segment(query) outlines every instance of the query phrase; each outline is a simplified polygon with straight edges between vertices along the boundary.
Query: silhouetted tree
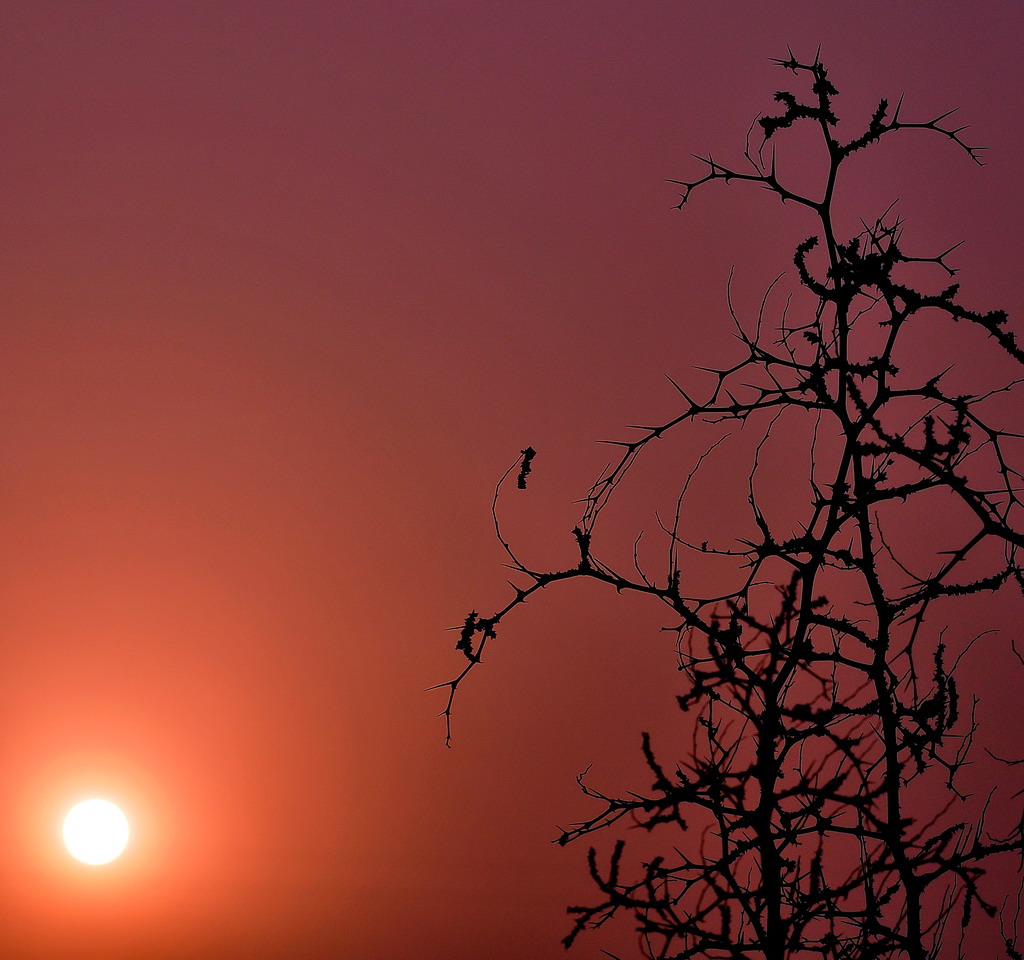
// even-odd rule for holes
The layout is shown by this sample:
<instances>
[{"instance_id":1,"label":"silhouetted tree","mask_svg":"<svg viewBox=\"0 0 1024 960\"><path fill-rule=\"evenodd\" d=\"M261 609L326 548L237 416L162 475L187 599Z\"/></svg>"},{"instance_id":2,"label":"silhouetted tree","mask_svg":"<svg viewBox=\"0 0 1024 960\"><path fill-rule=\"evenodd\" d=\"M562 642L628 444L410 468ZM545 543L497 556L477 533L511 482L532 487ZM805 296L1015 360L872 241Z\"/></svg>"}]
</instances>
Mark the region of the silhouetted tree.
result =
<instances>
[{"instance_id":1,"label":"silhouetted tree","mask_svg":"<svg viewBox=\"0 0 1024 960\"><path fill-rule=\"evenodd\" d=\"M919 129L944 137L978 163L979 153L944 116L912 123L883 99L862 134L845 143L835 136L834 88L820 59L805 64L792 57L774 62L810 83L810 97L778 92L779 114L758 119L762 142L737 169L704 157L702 177L682 182L680 208L703 186L717 181L754 183L815 220L815 234L797 246L794 258L801 300L787 300L769 332L769 289L756 320L744 325L730 306L743 356L714 373L713 388L700 400L679 387L679 414L621 444L622 454L592 486L576 528L573 564L560 570L534 570L516 554L498 523L499 481L494 504L495 529L520 583L506 605L490 616L468 615L456 644L468 663L451 683L445 714L449 737L453 697L510 612L542 590L580 577L657 600L670 608L684 686L677 703L694 721L693 740L666 760L644 733L641 747L654 781L649 790L615 798L580 783L598 805L594 817L562 833L562 844L626 820L665 838L662 856L630 865L620 838L605 859L590 849L590 871L599 891L594 905L569 908L576 921L565 942L621 912L635 916L644 955L660 958L909 958L964 955L971 921L981 911L998 922L1007 955L1019 959L1015 928L1021 895L1016 887L992 898L981 881L995 856L1024 857L1021 817L1001 833L988 827L998 795L972 807L957 783L976 734L975 712L957 686L954 667L973 638L957 636L951 652L941 623L945 599L1023 587L1020 478L1008 448L1021 437L992 422L991 409L1021 382L975 383L970 392L946 387L950 368L907 346L912 330L954 322L988 339L1011 364L1024 359L1003 311L977 312L957 303L957 284L928 288L927 269L950 278L949 254L916 257L905 251L900 220L888 211L848 240L835 233L833 199L839 173L849 157L902 130ZM656 576L635 557L634 570L624 574L599 558L595 535L602 512L651 440L698 423L717 425L721 435L696 459L665 531L668 563ZM749 534L733 542L696 541L686 536L686 493L734 429L744 426L762 438L752 453L748 487ZM773 437L805 435L802 458L811 465L800 515L778 520L759 497L757 479ZM817 198L790 189L775 162L774 139L800 123L818 131L827 156L823 194ZM926 504L946 542L927 557L891 536L908 504ZM729 564L727 589L704 597L687 588L697 563ZM524 489L536 452L529 447L505 475ZM991 364L969 370L977 382L991 374Z\"/></svg>"}]
</instances>

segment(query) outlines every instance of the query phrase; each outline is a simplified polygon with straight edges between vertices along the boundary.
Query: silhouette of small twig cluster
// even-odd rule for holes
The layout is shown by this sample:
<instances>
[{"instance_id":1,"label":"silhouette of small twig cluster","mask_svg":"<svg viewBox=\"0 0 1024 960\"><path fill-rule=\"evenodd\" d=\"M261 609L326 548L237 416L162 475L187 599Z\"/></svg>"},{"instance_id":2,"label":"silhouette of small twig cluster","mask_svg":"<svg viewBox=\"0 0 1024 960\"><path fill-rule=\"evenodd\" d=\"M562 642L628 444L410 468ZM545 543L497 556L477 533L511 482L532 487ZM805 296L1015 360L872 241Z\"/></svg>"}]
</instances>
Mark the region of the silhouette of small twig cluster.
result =
<instances>
[{"instance_id":1,"label":"silhouette of small twig cluster","mask_svg":"<svg viewBox=\"0 0 1024 960\"><path fill-rule=\"evenodd\" d=\"M998 795L994 792L971 817L958 781L977 731L975 704L959 690L955 667L974 639L958 639L956 656L929 614L940 600L1024 587L1021 479L1009 447L1021 437L991 422L989 399L1017 388L1021 379L964 393L946 387L950 367L924 376L897 364L907 333L922 324L962 323L990 339L1009 363L1024 361L1004 312L980 313L958 304L956 284L928 293L904 279L909 263L952 277L948 255L913 257L904 248L901 221L888 211L847 241L835 235L833 201L838 172L851 155L902 129L919 129L943 135L978 163L979 154L943 116L912 123L882 100L863 133L845 144L835 138L834 88L820 59L806 64L791 56L776 63L811 82L811 98L776 93L783 112L759 119L764 141L740 171L704 157L705 175L681 184L680 208L706 183L752 182L813 212L818 232L797 246L793 263L808 307L783 311L776 337L764 331L770 288L751 331L733 316L744 356L714 374L708 395L698 400L676 384L683 408L672 420L641 430L591 488L574 537L574 561L559 571L534 570L515 554L499 525L497 505L503 482L516 468L523 488L536 452L529 447L497 484L492 511L497 535L519 580L508 603L489 617L469 614L456 645L468 662L451 682L444 714L449 735L454 695L507 615L532 595L558 582L584 578L655 599L670 608L685 688L677 704L693 718L693 740L670 765L659 759L647 733L641 747L654 782L648 791L613 798L579 781L600 810L557 838L563 844L623 821L667 836L663 856L628 866L624 841L617 839L605 864L591 848L588 865L599 892L595 905L570 908L575 921L565 943L620 912L636 917L643 953L650 958L907 958L964 957L968 929L979 912L998 919L1007 957L1021 958L1015 929L1021 893L991 899L982 881L994 856L1024 857L1024 816L1002 834L988 826ZM661 575L616 571L595 553L596 524L624 477L652 441L682 426L717 423L723 434L699 457L683 485L672 525L661 524L668 540L668 564ZM747 424L762 432L749 476L750 536L729 543L687 540L681 517L689 487L731 430ZM795 526L771 520L754 488L766 441L792 415L811 419L809 497ZM820 199L784 186L772 146L775 136L803 122L818 128L829 158ZM948 526L946 546L924 561L885 536L893 511L921 501L965 518ZM691 595L686 571L709 555L735 561L735 583L713 596Z\"/></svg>"}]
</instances>

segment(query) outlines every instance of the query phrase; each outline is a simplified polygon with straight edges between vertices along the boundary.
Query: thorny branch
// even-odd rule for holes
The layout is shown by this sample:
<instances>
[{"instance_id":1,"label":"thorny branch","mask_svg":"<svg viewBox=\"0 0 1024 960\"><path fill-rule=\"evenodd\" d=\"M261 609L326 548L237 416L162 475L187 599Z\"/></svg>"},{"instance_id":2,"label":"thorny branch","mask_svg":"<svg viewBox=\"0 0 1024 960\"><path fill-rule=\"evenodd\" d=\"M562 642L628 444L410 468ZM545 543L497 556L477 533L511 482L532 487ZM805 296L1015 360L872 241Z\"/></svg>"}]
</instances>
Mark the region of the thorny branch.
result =
<instances>
[{"instance_id":1,"label":"thorny branch","mask_svg":"<svg viewBox=\"0 0 1024 960\"><path fill-rule=\"evenodd\" d=\"M928 265L951 278L950 249L931 257L905 253L901 221L887 212L846 242L833 231L833 202L839 171L850 156L901 130L918 129L945 137L979 165L981 148L969 144L945 115L913 123L882 99L860 135L845 143L835 138L834 88L820 59L805 64L791 55L775 63L810 82L810 98L777 92L781 113L760 118L762 145L745 151L748 170L734 169L706 155L703 176L681 181L680 208L712 181L753 183L812 212L818 231L798 246L793 261L809 307L796 309L788 299L773 342L765 339L770 288L750 334L729 306L745 356L713 374L712 389L699 400L671 381L683 402L678 415L618 444L622 455L593 484L576 528L573 562L558 571L534 570L518 557L501 529L496 508L504 481L517 470L517 487L524 488L537 452L527 447L498 484L492 506L495 530L519 584L505 606L485 618L473 611L458 630L466 667L447 685L447 743L455 694L507 616L537 591L579 577L654 598L672 610L680 668L688 684L677 705L694 717L694 739L688 753L670 768L660 762L646 733L641 748L654 782L648 793L609 797L580 779L581 788L599 807L594 816L563 831L557 842L566 843L627 821L648 831L674 829L665 854L627 870L624 841L618 839L605 866L592 848L588 867L599 892L595 905L570 908L575 921L565 943L621 912L635 917L644 956L666 958L935 958L957 925L956 956L963 957L966 932L978 912L997 917L1007 957L1021 958L1016 928L1022 894L990 903L981 882L993 857L1013 854L1024 863L1024 814L1008 834L994 834L985 823L992 796L975 822L968 819L957 780L977 732L975 706L963 702L944 632L932 630L926 616L939 599L1024 587L1021 514L1024 479L1013 454L1019 435L991 422L988 400L1016 389L1024 378L961 395L944 387L950 366L923 380L898 368L898 349L918 325L963 321L992 340L998 352L1018 364L1024 357L1003 311L977 312L957 303L957 284L925 292L903 280L905 264ZM668 568L660 581L636 568L637 578L616 572L595 554L597 520L650 442L688 424L717 424L723 435L701 455L682 486L671 526L658 522L669 539ZM735 425L764 430L752 463L749 484L750 536L729 544L690 543L683 534L682 506L692 481ZM768 522L753 483L766 440L786 416L812 414L810 498L796 531ZM972 519L924 571L886 539L882 525L895 506L941 496ZM818 127L829 162L820 198L787 188L773 148L775 135L804 122ZM712 596L687 593L684 559L708 554L737 560L735 582ZM909 797L921 783L932 793L934 810L923 819ZM768 580L778 583L774 605L754 588ZM812 252L824 247L824 269L812 267ZM680 845L680 831L701 839ZM790 572L779 582L780 561Z\"/></svg>"}]
</instances>

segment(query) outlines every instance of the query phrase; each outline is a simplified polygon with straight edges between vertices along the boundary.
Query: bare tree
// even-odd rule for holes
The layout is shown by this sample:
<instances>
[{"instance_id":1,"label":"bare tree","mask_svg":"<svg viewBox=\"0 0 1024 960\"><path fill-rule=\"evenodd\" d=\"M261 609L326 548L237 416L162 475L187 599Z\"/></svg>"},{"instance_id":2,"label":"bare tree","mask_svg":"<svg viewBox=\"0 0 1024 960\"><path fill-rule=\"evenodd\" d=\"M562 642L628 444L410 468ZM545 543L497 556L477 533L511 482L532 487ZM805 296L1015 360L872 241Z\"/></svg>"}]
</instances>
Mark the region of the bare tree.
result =
<instances>
[{"instance_id":1,"label":"bare tree","mask_svg":"<svg viewBox=\"0 0 1024 960\"><path fill-rule=\"evenodd\" d=\"M608 855L588 854L597 902L569 909L576 919L565 943L619 913L636 918L643 955L654 958L932 958L965 954L967 932L980 912L994 919L1009 957L1020 958L1016 935L1020 889L989 892L983 881L995 858L1024 859L1023 820L1011 794L970 801L958 780L977 734L976 713L956 684L955 667L975 638L947 625L950 599L1023 587L1020 476L1011 459L1020 436L993 421L1021 380L986 382L993 365L975 365L970 392L949 386L951 363L920 372L929 359L913 349L914 332L952 323L971 329L1012 366L1024 359L1003 311L977 312L959 304L948 250L930 257L905 253L901 221L888 210L846 241L837 235L833 218L836 183L849 157L900 131L916 129L940 136L980 164L979 152L944 115L913 123L882 99L861 135L845 143L835 137L834 88L820 59L806 64L791 56L774 62L810 84L809 97L777 92L781 113L759 119L761 145L747 148L738 168L703 157L703 175L680 184L682 208L700 189L718 181L754 184L807 213L816 233L795 248L796 297L773 309L774 284L753 321L744 324L729 304L743 355L713 374L713 388L700 400L678 386L679 414L620 443L621 455L592 486L577 527L571 565L559 570L533 570L514 550L498 523L498 497L510 477L526 488L536 452L528 447L499 482L492 507L497 535L520 582L507 604L490 616L468 615L456 644L468 663L450 683L445 715L449 739L453 698L502 623L520 604L541 591L580 577L654 599L668 607L685 685L677 704L693 718L692 742L657 751L646 733L641 748L654 782L645 792L609 797L580 779L596 815L561 834L561 844L628 822L664 839L662 856L634 863L618 838ZM668 563L655 575L634 551L633 569L624 573L598 557L598 521L624 478L654 439L701 423L719 431L684 478L672 521L662 523ZM748 534L734 541L696 540L686 532L687 493L739 427L756 431L747 486ZM757 484L775 437L803 439L808 482L791 515L780 519L765 506ZM775 138L804 123L820 133L827 159L821 197L788 188L776 164ZM924 558L902 528L914 503L941 517L942 547ZM699 563L725 564L727 585L711 596L687 588Z\"/></svg>"}]
</instances>

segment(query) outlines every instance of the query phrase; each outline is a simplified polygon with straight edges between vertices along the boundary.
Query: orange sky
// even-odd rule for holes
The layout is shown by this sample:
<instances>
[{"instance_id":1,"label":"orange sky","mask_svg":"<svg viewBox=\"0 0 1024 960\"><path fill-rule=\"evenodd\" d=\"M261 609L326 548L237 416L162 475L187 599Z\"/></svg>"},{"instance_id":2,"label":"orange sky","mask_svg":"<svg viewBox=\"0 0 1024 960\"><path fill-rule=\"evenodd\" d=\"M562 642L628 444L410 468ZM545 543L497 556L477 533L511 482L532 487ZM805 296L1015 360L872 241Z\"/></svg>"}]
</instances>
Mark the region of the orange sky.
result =
<instances>
[{"instance_id":1,"label":"orange sky","mask_svg":"<svg viewBox=\"0 0 1024 960\"><path fill-rule=\"evenodd\" d=\"M851 131L884 95L924 118L956 105L989 155L981 171L944 144L910 135L857 168L839 208L851 228L899 197L910 235L931 253L959 240L964 302L1021 316L1022 17L1017 2L850 3L652 2L228 2L0 2L3 333L0 354L0 955L17 960L303 959L559 958L567 904L588 897L584 850L551 846L556 828L588 812L573 780L590 762L609 788L640 783L639 730L672 725L675 673L659 612L579 588L534 604L511 626L459 701L454 750L443 749L442 694L422 692L460 667L447 627L506 596L488 511L493 483L526 444L539 449L529 500L509 504L509 527L538 564L569 560L576 505L608 455L594 441L673 410L667 381L730 349L723 298L730 265L737 264L737 294L753 303L810 229L806 219L752 191L711 189L678 214L670 179L695 172L691 151L739 156L748 124L786 77L766 59L822 46ZM118 863L98 869L73 864L59 846L60 819L75 800L95 793L119 802L133 821L134 841ZM983 656L966 670L998 724L1012 683ZM629 931L614 930L576 946L577 956L630 947ZM1018 613L994 604L992 618L1011 624Z\"/></svg>"}]
</instances>

